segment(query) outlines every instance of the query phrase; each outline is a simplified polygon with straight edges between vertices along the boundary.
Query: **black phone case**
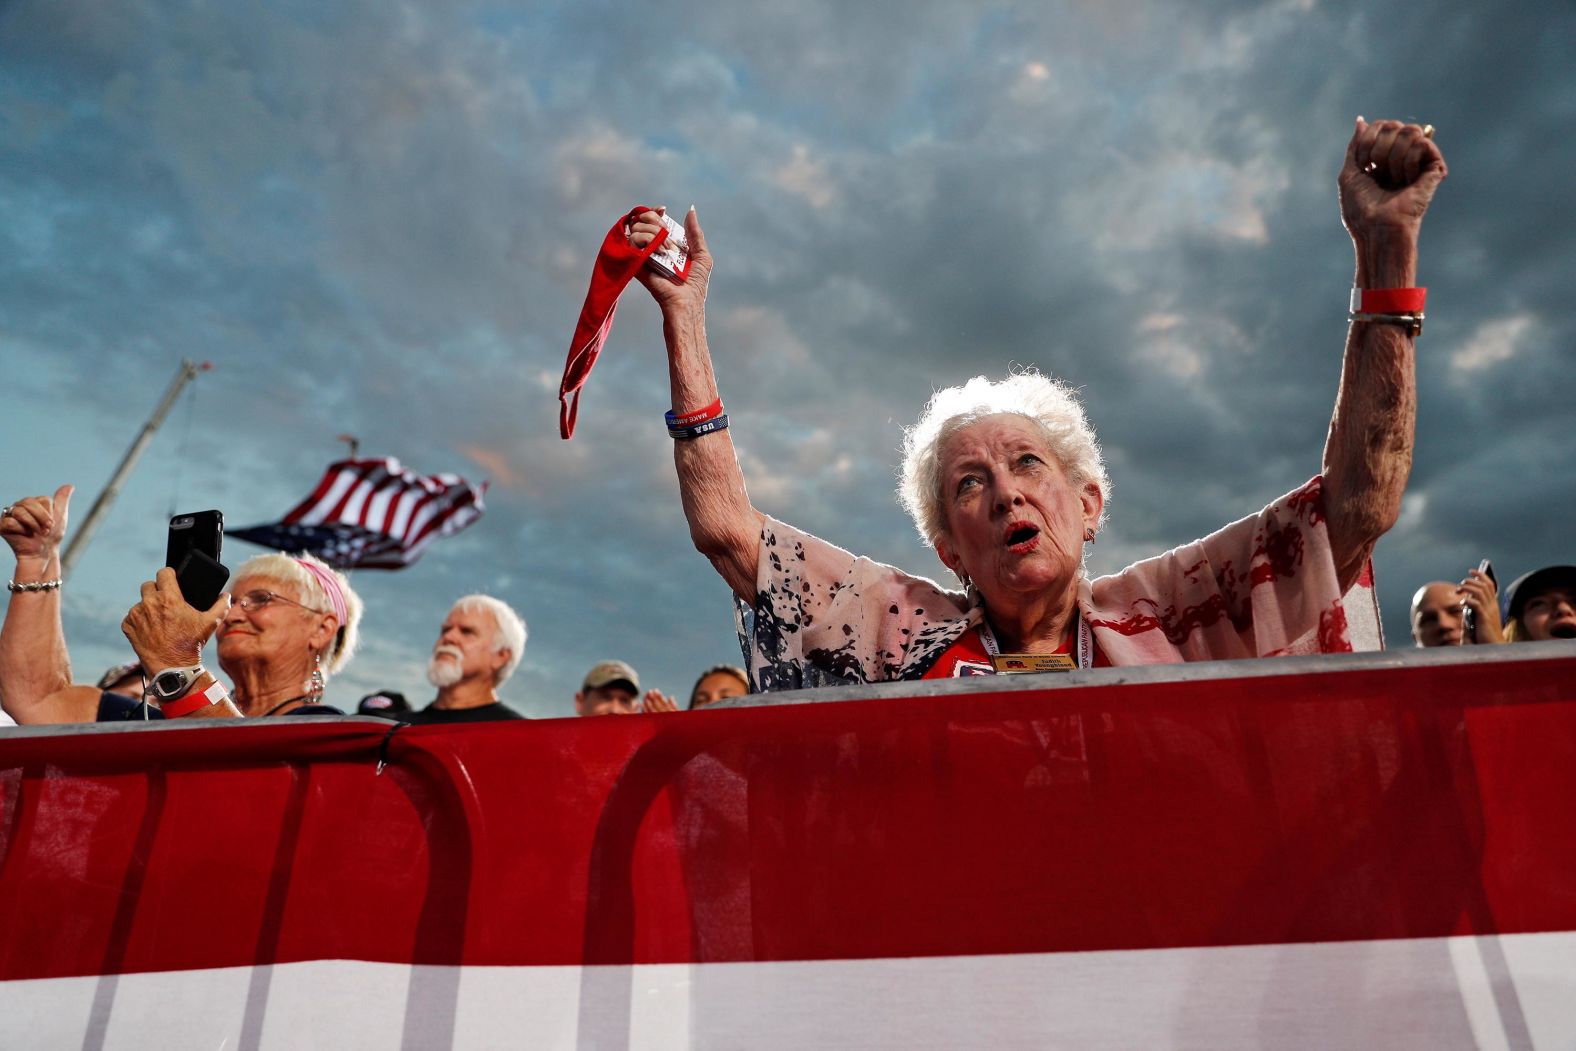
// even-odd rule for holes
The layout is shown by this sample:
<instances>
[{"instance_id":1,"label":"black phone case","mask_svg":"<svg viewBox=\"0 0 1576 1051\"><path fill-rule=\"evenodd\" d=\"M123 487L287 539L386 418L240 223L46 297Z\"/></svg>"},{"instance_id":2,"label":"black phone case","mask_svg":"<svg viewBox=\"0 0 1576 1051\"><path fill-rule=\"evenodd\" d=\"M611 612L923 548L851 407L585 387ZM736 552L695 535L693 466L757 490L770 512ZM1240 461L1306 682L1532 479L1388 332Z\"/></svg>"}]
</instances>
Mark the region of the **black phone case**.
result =
<instances>
[{"instance_id":1,"label":"black phone case","mask_svg":"<svg viewBox=\"0 0 1576 1051\"><path fill-rule=\"evenodd\" d=\"M194 550L201 551L216 563L222 561L223 513L216 509L174 516L171 520L167 541L166 566L178 569L188 552ZM184 518L188 524L179 527L174 524Z\"/></svg>"},{"instance_id":2,"label":"black phone case","mask_svg":"<svg viewBox=\"0 0 1576 1051\"><path fill-rule=\"evenodd\" d=\"M176 577L186 603L201 612L209 609L221 594L230 574L228 568L217 562L201 550L193 549L188 551L176 568Z\"/></svg>"}]
</instances>

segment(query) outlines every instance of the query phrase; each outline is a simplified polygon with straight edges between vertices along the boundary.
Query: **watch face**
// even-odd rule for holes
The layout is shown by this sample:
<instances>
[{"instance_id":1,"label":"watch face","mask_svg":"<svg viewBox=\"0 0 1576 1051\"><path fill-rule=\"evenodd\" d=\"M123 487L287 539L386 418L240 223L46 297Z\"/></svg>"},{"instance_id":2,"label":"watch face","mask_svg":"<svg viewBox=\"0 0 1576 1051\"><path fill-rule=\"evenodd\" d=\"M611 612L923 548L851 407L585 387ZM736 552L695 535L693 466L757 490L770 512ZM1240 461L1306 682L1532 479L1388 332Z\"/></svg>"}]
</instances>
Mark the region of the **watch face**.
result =
<instances>
[{"instance_id":1,"label":"watch face","mask_svg":"<svg viewBox=\"0 0 1576 1051\"><path fill-rule=\"evenodd\" d=\"M168 700L178 697L184 693L191 680L186 672L180 669L169 669L155 675L151 682L151 690L156 697L161 700Z\"/></svg>"}]
</instances>

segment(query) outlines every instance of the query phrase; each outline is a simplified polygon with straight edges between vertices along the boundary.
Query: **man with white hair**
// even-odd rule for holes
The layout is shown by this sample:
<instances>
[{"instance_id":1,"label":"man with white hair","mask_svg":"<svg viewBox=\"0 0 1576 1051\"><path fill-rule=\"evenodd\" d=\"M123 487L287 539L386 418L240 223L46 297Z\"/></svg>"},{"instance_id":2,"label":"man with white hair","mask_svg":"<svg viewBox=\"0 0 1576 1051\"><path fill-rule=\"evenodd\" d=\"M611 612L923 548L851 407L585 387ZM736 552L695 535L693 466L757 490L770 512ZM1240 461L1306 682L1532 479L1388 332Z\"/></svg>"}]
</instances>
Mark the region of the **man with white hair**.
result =
<instances>
[{"instance_id":1,"label":"man with white hair","mask_svg":"<svg viewBox=\"0 0 1576 1051\"><path fill-rule=\"evenodd\" d=\"M438 690L436 699L423 710L398 714L398 720L415 724L450 723L519 719L526 717L498 700L497 690L519 665L526 639L527 627L517 612L499 599L480 594L466 596L456 601L446 617L428 665L427 677Z\"/></svg>"}]
</instances>

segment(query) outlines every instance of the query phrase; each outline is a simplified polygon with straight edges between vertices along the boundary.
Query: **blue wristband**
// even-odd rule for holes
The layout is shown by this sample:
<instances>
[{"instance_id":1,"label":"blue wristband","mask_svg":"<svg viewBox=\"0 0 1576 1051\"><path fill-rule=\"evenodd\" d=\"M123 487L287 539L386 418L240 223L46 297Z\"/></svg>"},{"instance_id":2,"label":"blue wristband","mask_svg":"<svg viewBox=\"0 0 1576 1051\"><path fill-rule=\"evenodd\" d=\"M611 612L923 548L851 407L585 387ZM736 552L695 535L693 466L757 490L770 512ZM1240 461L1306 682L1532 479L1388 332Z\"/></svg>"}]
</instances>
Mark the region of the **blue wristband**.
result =
<instances>
[{"instance_id":1,"label":"blue wristband","mask_svg":"<svg viewBox=\"0 0 1576 1051\"><path fill-rule=\"evenodd\" d=\"M668 433L674 440L690 440L712 432L727 429L729 425L727 414L724 414L696 425L688 427L668 427Z\"/></svg>"}]
</instances>

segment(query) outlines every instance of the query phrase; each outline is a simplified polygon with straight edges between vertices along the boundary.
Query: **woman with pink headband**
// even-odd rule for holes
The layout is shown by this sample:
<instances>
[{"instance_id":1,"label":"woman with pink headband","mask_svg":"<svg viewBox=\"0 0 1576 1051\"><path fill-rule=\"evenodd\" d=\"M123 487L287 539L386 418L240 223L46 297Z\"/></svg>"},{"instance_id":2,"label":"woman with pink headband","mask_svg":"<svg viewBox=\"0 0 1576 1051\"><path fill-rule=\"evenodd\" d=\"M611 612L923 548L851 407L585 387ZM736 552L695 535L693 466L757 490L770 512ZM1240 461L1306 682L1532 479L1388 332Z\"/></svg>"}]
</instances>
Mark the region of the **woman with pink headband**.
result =
<instances>
[{"instance_id":1,"label":"woman with pink headband","mask_svg":"<svg viewBox=\"0 0 1576 1051\"><path fill-rule=\"evenodd\" d=\"M344 714L321 702L327 680L348 662L356 645L361 603L342 575L311 555L261 554L239 566L231 585L232 604L220 621L216 632L218 663L233 683L232 701L243 715L251 717L288 714Z\"/></svg>"},{"instance_id":2,"label":"woman with pink headband","mask_svg":"<svg viewBox=\"0 0 1576 1051\"><path fill-rule=\"evenodd\" d=\"M341 574L313 556L259 555L241 565L230 582L230 591L205 612L184 603L173 570L166 568L141 588L141 597L121 625L149 679L148 693L158 707L143 699L72 684L60 618L59 546L65 534L71 488L65 485L52 497L31 497L7 508L0 530L17 559L12 601L0 632L0 702L17 723L60 723L191 717L260 717L291 714L345 714L321 702L328 678L345 665L355 650L362 604ZM202 664L202 648L216 635L219 666L234 685L229 689Z\"/></svg>"}]
</instances>

